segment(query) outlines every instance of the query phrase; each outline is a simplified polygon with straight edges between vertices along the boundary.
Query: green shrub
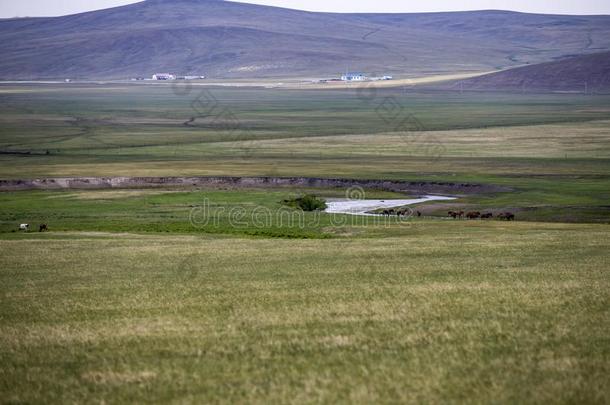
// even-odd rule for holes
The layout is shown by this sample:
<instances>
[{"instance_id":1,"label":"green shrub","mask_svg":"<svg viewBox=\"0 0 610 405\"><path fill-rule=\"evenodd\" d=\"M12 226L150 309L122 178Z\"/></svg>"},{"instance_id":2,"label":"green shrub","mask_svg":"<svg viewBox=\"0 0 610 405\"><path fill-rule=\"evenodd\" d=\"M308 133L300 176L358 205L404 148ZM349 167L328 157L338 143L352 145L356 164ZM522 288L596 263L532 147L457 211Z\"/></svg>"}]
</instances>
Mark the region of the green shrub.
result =
<instances>
[{"instance_id":1,"label":"green shrub","mask_svg":"<svg viewBox=\"0 0 610 405\"><path fill-rule=\"evenodd\" d=\"M284 204L292 207L300 209L307 212L316 211L322 211L327 208L326 201L314 195L308 194L297 198L282 201Z\"/></svg>"}]
</instances>

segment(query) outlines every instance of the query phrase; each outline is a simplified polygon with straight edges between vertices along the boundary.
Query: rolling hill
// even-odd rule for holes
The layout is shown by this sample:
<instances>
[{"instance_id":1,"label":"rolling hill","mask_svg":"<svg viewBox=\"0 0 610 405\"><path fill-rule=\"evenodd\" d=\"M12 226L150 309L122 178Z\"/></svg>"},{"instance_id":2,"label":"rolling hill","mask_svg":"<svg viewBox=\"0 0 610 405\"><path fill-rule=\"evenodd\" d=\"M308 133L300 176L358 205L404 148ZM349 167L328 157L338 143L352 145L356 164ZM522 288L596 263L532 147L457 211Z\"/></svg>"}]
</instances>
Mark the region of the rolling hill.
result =
<instances>
[{"instance_id":1,"label":"rolling hill","mask_svg":"<svg viewBox=\"0 0 610 405\"><path fill-rule=\"evenodd\" d=\"M155 72L167 71L179 74L203 74L218 78L263 77L334 76L348 69L377 73L411 76L490 70L546 61L572 54L592 53L610 50L610 16L568 16L527 14L499 11L409 14L350 14L316 13L218 0L149 0L125 6L62 17L0 20L0 79L78 78L123 78L133 76L147 76Z\"/></svg>"},{"instance_id":2,"label":"rolling hill","mask_svg":"<svg viewBox=\"0 0 610 405\"><path fill-rule=\"evenodd\" d=\"M527 92L537 91L550 92L569 92L606 93L610 92L610 52L601 53L564 58L556 61L525 66L464 80L453 85L468 90L503 90Z\"/></svg>"}]
</instances>

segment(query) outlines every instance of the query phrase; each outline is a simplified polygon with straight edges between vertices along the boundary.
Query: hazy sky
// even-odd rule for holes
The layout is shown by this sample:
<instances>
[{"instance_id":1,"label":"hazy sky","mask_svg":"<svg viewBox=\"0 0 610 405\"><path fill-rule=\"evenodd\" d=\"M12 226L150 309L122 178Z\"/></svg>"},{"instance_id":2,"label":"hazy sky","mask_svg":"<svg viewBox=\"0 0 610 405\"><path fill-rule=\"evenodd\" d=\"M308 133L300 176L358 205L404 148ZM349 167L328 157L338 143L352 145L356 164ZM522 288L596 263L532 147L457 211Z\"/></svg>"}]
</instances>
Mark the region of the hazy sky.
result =
<instances>
[{"instance_id":1,"label":"hazy sky","mask_svg":"<svg viewBox=\"0 0 610 405\"><path fill-rule=\"evenodd\" d=\"M429 0L425 1L403 0L242 0L242 2L271 5L283 7L316 11L345 12L411 12L497 9L544 13L573 14L610 14L610 0L453 0ZM137 2L125 0L0 0L0 18L20 16L51 16L68 14L122 5Z\"/></svg>"}]
</instances>

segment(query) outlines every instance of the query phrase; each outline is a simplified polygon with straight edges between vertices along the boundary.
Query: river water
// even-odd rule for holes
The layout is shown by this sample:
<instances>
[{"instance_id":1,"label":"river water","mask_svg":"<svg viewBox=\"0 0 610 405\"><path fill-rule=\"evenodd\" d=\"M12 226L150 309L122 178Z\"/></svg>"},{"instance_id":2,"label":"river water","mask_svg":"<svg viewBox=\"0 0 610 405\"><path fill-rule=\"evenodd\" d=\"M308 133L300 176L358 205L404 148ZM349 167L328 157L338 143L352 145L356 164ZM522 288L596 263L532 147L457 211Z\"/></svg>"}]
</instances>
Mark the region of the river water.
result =
<instances>
[{"instance_id":1,"label":"river water","mask_svg":"<svg viewBox=\"0 0 610 405\"><path fill-rule=\"evenodd\" d=\"M327 200L327 208L324 212L338 214L361 215L375 215L367 213L379 209L387 209L418 204L431 201L446 201L453 200L456 198L443 196L433 196L431 195L416 199L404 199L366 200L331 199Z\"/></svg>"}]
</instances>

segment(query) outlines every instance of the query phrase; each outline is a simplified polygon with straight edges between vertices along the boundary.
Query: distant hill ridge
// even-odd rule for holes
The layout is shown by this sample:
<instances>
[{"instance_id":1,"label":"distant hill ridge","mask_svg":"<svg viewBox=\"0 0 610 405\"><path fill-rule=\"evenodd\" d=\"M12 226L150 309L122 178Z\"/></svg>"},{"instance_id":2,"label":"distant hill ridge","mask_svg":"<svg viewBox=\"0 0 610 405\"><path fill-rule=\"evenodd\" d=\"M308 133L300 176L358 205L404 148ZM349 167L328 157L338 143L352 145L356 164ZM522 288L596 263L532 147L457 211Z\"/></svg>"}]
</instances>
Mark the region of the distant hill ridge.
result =
<instances>
[{"instance_id":1,"label":"distant hill ridge","mask_svg":"<svg viewBox=\"0 0 610 405\"><path fill-rule=\"evenodd\" d=\"M610 52L597 53L597 54L574 56L551 62L525 66L464 80L453 85L469 90L505 90L525 92L541 91L550 92L605 93L610 92Z\"/></svg>"},{"instance_id":2,"label":"distant hill ridge","mask_svg":"<svg viewBox=\"0 0 610 405\"><path fill-rule=\"evenodd\" d=\"M227 78L256 77L336 76L347 69L374 74L387 74L412 76L489 70L542 62L569 55L610 51L610 16L571 16L527 14L502 11L406 14L358 14L318 13L218 0L149 0L125 6L61 17L0 20L0 79L82 78L121 78L150 75L159 72Z\"/></svg>"}]
</instances>

